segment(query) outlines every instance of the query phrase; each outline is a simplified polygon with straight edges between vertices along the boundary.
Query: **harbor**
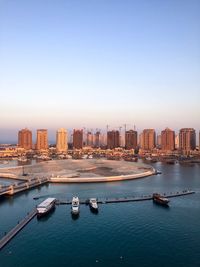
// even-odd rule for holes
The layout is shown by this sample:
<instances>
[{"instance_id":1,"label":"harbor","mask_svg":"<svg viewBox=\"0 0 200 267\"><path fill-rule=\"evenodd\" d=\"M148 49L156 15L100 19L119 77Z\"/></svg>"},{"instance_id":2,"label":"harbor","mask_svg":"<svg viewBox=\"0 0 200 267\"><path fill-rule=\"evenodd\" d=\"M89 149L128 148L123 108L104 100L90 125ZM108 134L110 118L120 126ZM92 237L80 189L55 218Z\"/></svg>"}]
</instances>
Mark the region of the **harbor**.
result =
<instances>
[{"instance_id":1,"label":"harbor","mask_svg":"<svg viewBox=\"0 0 200 267\"><path fill-rule=\"evenodd\" d=\"M37 209L33 209L30 213L28 213L24 219L19 222L18 223L14 228L7 233L5 233L5 235L0 241L0 250L9 242L14 238L14 236L18 234L37 214L38 218L50 212L51 209L53 209L55 204L58 205L72 205L73 208L74 207L78 207L72 215L78 215L79 213L79 204L89 205L94 209L91 210L96 211L98 210L98 206L95 207L90 205L92 199L92 201L101 204L122 203L129 202L153 200L153 196L154 194L151 195L138 197L130 197L116 198L94 199L95 198L90 199L82 200L79 201L78 197L73 197L73 199L71 200L57 200L54 198L49 198L47 199L37 206ZM171 194L167 193L161 194L167 198L179 197L183 196L190 195L195 193L195 191L189 190L184 190L180 192L170 193ZM73 201L75 201L77 205L73 205ZM39 197L35 197L34 199L39 199Z\"/></svg>"}]
</instances>

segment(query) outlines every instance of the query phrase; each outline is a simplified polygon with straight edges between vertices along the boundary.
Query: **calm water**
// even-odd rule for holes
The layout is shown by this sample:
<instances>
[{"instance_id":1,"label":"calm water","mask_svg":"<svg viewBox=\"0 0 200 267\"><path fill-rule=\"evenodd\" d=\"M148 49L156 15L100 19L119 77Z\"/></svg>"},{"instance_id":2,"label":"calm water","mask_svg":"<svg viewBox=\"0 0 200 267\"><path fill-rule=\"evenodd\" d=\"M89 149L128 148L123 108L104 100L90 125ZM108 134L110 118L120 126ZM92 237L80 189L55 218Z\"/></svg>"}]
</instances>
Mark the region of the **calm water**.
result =
<instances>
[{"instance_id":1,"label":"calm water","mask_svg":"<svg viewBox=\"0 0 200 267\"><path fill-rule=\"evenodd\" d=\"M92 197L135 196L156 192L163 192L180 191L186 189L194 189L196 194L183 197L172 198L168 209L155 205L151 201L101 205L98 215L92 214L87 206L81 206L80 218L73 220L70 213L70 206L57 206L55 211L47 217L38 221L35 217L0 253L0 267L44 267L65 266L69 267L102 266L110 267L127 266L192 266L200 266L200 165L197 164L193 166L167 165L155 163L156 168L162 171L162 174L138 180L115 183L56 185L48 185L13 197L0 200L0 235L12 228L27 212L31 210L47 196L52 196L62 199L71 198L74 194L84 198ZM36 196L41 196L38 201L32 199Z\"/></svg>"}]
</instances>

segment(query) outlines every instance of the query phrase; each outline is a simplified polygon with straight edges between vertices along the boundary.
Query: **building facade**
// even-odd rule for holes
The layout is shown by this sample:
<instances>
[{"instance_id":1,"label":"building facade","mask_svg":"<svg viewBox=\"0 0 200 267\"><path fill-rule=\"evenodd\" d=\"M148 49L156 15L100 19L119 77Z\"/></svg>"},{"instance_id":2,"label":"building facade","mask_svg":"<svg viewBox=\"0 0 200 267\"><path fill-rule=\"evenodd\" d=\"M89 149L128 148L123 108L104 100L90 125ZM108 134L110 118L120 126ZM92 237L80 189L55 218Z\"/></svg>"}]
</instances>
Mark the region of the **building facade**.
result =
<instances>
[{"instance_id":1,"label":"building facade","mask_svg":"<svg viewBox=\"0 0 200 267\"><path fill-rule=\"evenodd\" d=\"M120 147L120 135L119 131L111 130L113 131L108 131L107 134L107 147L108 149L112 149Z\"/></svg>"},{"instance_id":2,"label":"building facade","mask_svg":"<svg viewBox=\"0 0 200 267\"><path fill-rule=\"evenodd\" d=\"M88 131L87 134L86 142L87 146L93 147L93 133L90 131Z\"/></svg>"},{"instance_id":3,"label":"building facade","mask_svg":"<svg viewBox=\"0 0 200 267\"><path fill-rule=\"evenodd\" d=\"M128 130L130 131L126 131L125 134L125 149L129 150L132 149L136 149L137 145L137 131L133 130Z\"/></svg>"},{"instance_id":4,"label":"building facade","mask_svg":"<svg viewBox=\"0 0 200 267\"><path fill-rule=\"evenodd\" d=\"M83 132L82 128L81 130L78 130L74 129L73 134L73 148L76 149L82 149L83 147Z\"/></svg>"},{"instance_id":5,"label":"building facade","mask_svg":"<svg viewBox=\"0 0 200 267\"><path fill-rule=\"evenodd\" d=\"M67 131L63 128L62 128L58 130L56 134L56 149L57 153L66 153L68 148L67 137Z\"/></svg>"},{"instance_id":6,"label":"building facade","mask_svg":"<svg viewBox=\"0 0 200 267\"><path fill-rule=\"evenodd\" d=\"M49 146L48 145L48 133L47 129L38 129L37 132L36 148L38 150L47 150Z\"/></svg>"},{"instance_id":7,"label":"building facade","mask_svg":"<svg viewBox=\"0 0 200 267\"><path fill-rule=\"evenodd\" d=\"M140 147L144 150L151 150L155 148L156 144L156 137L155 130L153 129L144 129L141 138L142 136L142 142L141 140L142 147Z\"/></svg>"},{"instance_id":8,"label":"building facade","mask_svg":"<svg viewBox=\"0 0 200 267\"><path fill-rule=\"evenodd\" d=\"M168 128L167 128L161 132L161 149L164 151L171 151L175 150L175 132L172 130Z\"/></svg>"},{"instance_id":9,"label":"building facade","mask_svg":"<svg viewBox=\"0 0 200 267\"><path fill-rule=\"evenodd\" d=\"M23 148L27 150L31 150L32 148L32 131L30 131L30 130L26 128L21 130L18 133L18 146L21 148Z\"/></svg>"},{"instance_id":10,"label":"building facade","mask_svg":"<svg viewBox=\"0 0 200 267\"><path fill-rule=\"evenodd\" d=\"M100 131L96 131L96 132L94 136L94 147L99 148L100 146Z\"/></svg>"},{"instance_id":11,"label":"building facade","mask_svg":"<svg viewBox=\"0 0 200 267\"><path fill-rule=\"evenodd\" d=\"M189 151L197 149L196 148L196 134L194 129L192 128L182 128L181 130L180 128L179 137L179 149L182 151L187 151L185 152Z\"/></svg>"}]
</instances>

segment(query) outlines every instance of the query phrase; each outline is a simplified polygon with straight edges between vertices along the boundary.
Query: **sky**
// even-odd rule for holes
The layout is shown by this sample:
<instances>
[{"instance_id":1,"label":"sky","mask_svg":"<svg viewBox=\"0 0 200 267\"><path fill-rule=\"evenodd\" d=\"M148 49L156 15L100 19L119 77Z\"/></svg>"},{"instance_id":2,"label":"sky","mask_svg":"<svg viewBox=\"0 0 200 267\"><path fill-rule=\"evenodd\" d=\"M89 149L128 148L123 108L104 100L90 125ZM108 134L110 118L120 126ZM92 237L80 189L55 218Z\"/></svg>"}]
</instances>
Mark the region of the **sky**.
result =
<instances>
[{"instance_id":1,"label":"sky","mask_svg":"<svg viewBox=\"0 0 200 267\"><path fill-rule=\"evenodd\" d=\"M118 127L126 123L130 129L136 124L136 129L155 128L158 132L168 126L177 131L183 127L192 127L199 131L200 127L200 15L200 0L194 0L64 0L0 0L0 142L17 140L17 133L20 128L28 127L34 131L39 128L48 128L52 139L57 128L63 127L67 129L78 128L105 128L107 124L112 128Z\"/></svg>"}]
</instances>

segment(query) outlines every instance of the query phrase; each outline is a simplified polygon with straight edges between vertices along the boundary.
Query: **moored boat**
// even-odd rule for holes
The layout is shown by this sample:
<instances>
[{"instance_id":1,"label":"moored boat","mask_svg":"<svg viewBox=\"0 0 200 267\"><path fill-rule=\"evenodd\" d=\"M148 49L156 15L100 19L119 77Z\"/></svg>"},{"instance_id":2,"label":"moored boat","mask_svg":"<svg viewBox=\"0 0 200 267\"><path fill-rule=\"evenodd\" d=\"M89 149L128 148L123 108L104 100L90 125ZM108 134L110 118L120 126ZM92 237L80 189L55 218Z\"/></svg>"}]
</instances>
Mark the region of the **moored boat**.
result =
<instances>
[{"instance_id":1,"label":"moored boat","mask_svg":"<svg viewBox=\"0 0 200 267\"><path fill-rule=\"evenodd\" d=\"M89 201L89 205L91 210L97 212L98 212L98 208L97 199L95 198L90 198Z\"/></svg>"},{"instance_id":2,"label":"moored boat","mask_svg":"<svg viewBox=\"0 0 200 267\"><path fill-rule=\"evenodd\" d=\"M168 206L169 200L169 199L165 197L160 195L161 194L155 193L154 192L152 199L153 197L153 202L161 205Z\"/></svg>"},{"instance_id":3,"label":"moored boat","mask_svg":"<svg viewBox=\"0 0 200 267\"><path fill-rule=\"evenodd\" d=\"M73 215L78 215L80 211L79 206L79 199L76 195L74 198L73 196L72 202L71 211Z\"/></svg>"},{"instance_id":4,"label":"moored boat","mask_svg":"<svg viewBox=\"0 0 200 267\"><path fill-rule=\"evenodd\" d=\"M45 200L37 206L37 216L39 217L44 215L51 211L55 206L56 198L48 198Z\"/></svg>"}]
</instances>

